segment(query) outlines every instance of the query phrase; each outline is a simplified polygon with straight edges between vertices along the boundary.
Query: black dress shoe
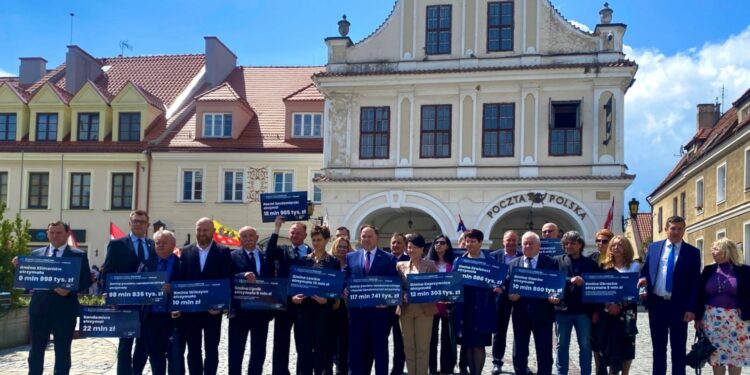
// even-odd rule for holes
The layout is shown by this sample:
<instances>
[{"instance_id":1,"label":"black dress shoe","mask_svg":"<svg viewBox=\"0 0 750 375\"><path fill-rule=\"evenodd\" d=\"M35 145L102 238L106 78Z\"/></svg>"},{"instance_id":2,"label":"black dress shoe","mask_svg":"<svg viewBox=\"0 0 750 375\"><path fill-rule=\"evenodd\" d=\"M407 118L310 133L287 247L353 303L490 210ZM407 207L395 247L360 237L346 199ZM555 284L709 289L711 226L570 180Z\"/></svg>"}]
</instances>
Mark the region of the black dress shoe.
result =
<instances>
[{"instance_id":1,"label":"black dress shoe","mask_svg":"<svg viewBox=\"0 0 750 375\"><path fill-rule=\"evenodd\" d=\"M493 365L492 371L492 375L500 375L501 373L501 371L502 365Z\"/></svg>"}]
</instances>

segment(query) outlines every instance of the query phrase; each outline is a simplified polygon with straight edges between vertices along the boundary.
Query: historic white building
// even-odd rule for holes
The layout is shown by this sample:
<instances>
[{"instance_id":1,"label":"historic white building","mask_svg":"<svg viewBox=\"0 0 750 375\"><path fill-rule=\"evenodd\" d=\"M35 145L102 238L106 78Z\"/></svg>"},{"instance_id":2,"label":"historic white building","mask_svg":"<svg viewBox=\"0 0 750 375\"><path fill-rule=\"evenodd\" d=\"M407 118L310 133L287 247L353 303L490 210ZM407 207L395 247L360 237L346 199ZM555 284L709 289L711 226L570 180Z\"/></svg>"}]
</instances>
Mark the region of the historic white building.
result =
<instances>
[{"instance_id":1,"label":"historic white building","mask_svg":"<svg viewBox=\"0 0 750 375\"><path fill-rule=\"evenodd\" d=\"M318 181L330 225L355 228L366 222L380 226L384 238L394 231L418 232L428 237L443 232L455 240L459 214L467 227L485 231L485 246L497 247L503 230L538 230L545 221L557 222L563 230L579 230L591 244L595 231L602 227L614 198L615 219L622 215L623 191L635 179L624 164L624 95L633 82L638 65L625 59L622 49L626 25L612 22L612 11L607 5L599 12L602 19L591 34L569 23L547 0L488 1L484 0L397 0L387 20L367 38L355 44L347 37L349 20L339 21L340 36L325 39L329 50L326 71L314 75L314 82L325 98L324 177Z\"/></svg>"}]
</instances>

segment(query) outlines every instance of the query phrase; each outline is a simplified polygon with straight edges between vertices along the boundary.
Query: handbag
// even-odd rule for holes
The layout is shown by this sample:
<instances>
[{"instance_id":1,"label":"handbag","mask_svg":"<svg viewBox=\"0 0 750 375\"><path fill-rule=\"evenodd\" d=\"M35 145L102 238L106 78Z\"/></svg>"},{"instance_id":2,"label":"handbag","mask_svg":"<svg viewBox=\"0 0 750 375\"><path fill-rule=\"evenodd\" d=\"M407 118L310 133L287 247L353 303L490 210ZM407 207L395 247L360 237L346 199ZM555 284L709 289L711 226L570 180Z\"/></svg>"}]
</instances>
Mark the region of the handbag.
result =
<instances>
[{"instance_id":1,"label":"handbag","mask_svg":"<svg viewBox=\"0 0 750 375\"><path fill-rule=\"evenodd\" d=\"M700 374L702 368L708 361L712 353L716 351L716 347L712 344L706 336L702 329L696 332L695 340L690 351L686 357L686 364L696 370L696 374Z\"/></svg>"}]
</instances>

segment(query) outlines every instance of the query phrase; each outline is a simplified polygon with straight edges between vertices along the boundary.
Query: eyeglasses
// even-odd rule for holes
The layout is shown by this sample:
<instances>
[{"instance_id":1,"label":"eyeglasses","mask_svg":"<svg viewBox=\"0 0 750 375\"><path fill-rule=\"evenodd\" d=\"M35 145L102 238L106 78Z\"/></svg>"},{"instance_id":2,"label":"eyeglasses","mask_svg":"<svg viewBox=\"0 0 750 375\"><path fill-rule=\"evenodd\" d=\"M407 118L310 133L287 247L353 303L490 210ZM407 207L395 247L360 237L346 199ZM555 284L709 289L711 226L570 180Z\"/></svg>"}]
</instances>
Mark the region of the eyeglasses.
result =
<instances>
[{"instance_id":1,"label":"eyeglasses","mask_svg":"<svg viewBox=\"0 0 750 375\"><path fill-rule=\"evenodd\" d=\"M131 223L136 224L148 224L148 222L147 220L143 220L133 219L135 220L130 220Z\"/></svg>"},{"instance_id":2,"label":"eyeglasses","mask_svg":"<svg viewBox=\"0 0 750 375\"><path fill-rule=\"evenodd\" d=\"M440 245L446 245L447 243L447 241L441 240L437 240L439 241L434 241L435 244Z\"/></svg>"},{"instance_id":3,"label":"eyeglasses","mask_svg":"<svg viewBox=\"0 0 750 375\"><path fill-rule=\"evenodd\" d=\"M609 242L609 239L596 239L596 241L594 242L601 244L605 244Z\"/></svg>"},{"instance_id":4,"label":"eyeglasses","mask_svg":"<svg viewBox=\"0 0 750 375\"><path fill-rule=\"evenodd\" d=\"M547 233L551 233L555 231L553 230L544 230L541 232L545 234Z\"/></svg>"}]
</instances>

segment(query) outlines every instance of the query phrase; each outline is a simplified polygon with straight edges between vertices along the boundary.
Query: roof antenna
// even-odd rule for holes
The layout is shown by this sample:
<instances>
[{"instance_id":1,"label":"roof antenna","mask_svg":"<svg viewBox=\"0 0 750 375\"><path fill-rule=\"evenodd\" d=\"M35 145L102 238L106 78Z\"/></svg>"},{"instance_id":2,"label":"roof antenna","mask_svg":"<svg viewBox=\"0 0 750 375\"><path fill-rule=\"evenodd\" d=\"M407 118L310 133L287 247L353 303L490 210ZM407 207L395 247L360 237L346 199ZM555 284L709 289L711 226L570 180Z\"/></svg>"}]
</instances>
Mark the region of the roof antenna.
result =
<instances>
[{"instance_id":1,"label":"roof antenna","mask_svg":"<svg viewBox=\"0 0 750 375\"><path fill-rule=\"evenodd\" d=\"M133 48L131 44L130 45L128 40L120 40L119 45L121 52L119 56L120 57L122 57L124 54L124 50L127 49L131 51L133 50Z\"/></svg>"},{"instance_id":2,"label":"roof antenna","mask_svg":"<svg viewBox=\"0 0 750 375\"><path fill-rule=\"evenodd\" d=\"M72 11L70 14L69 12L70 20L70 30L69 45L73 45L73 20L75 15Z\"/></svg>"}]
</instances>

